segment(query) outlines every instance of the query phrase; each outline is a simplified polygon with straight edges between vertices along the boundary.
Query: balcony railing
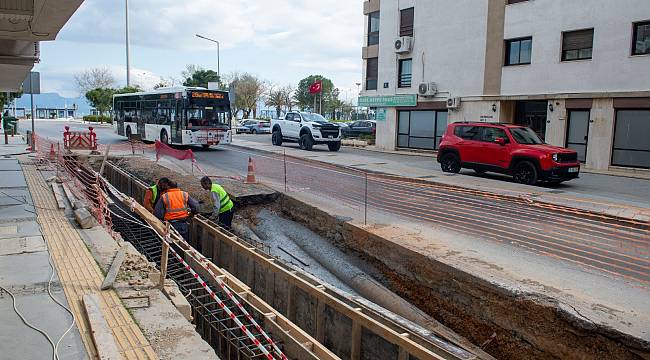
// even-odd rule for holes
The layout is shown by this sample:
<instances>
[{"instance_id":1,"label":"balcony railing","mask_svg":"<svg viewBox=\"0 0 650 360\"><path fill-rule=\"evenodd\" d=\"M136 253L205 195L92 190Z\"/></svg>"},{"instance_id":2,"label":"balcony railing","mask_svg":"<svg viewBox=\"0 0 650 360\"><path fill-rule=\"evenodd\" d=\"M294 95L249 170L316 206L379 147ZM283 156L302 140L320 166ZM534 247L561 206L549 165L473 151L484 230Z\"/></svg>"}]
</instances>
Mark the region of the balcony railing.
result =
<instances>
[{"instance_id":1,"label":"balcony railing","mask_svg":"<svg viewBox=\"0 0 650 360\"><path fill-rule=\"evenodd\" d=\"M410 88L412 85L412 74L402 74L404 75L400 75L398 79L398 87L401 88Z\"/></svg>"}]
</instances>

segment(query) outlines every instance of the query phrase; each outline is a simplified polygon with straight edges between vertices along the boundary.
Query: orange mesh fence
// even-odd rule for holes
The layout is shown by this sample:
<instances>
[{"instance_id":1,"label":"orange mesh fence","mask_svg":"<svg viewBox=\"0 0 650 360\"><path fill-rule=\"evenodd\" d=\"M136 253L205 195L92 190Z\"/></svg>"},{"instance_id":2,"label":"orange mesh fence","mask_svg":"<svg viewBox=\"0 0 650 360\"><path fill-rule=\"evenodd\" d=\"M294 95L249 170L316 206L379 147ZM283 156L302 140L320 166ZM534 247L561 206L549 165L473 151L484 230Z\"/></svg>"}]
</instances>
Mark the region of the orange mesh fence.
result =
<instances>
[{"instance_id":1,"label":"orange mesh fence","mask_svg":"<svg viewBox=\"0 0 650 360\"><path fill-rule=\"evenodd\" d=\"M58 176L65 185L75 189L74 194L87 205L97 220L109 233L113 234L111 217L107 202L104 196L105 182L94 173L82 166L75 157L68 153L62 148L61 143L35 135L36 149L36 156L40 164L49 164L55 167Z\"/></svg>"},{"instance_id":2,"label":"orange mesh fence","mask_svg":"<svg viewBox=\"0 0 650 360\"><path fill-rule=\"evenodd\" d=\"M650 283L650 225L639 221L627 220L566 207L556 206L488 192L408 178L369 172L307 159L277 154L254 155L257 178L279 190L298 192L312 199L318 204L331 204L343 214L346 206L353 217L361 220L369 218L379 223L400 223L398 219L422 223L476 239L483 239L515 246L540 254L644 283Z\"/></svg>"}]
</instances>

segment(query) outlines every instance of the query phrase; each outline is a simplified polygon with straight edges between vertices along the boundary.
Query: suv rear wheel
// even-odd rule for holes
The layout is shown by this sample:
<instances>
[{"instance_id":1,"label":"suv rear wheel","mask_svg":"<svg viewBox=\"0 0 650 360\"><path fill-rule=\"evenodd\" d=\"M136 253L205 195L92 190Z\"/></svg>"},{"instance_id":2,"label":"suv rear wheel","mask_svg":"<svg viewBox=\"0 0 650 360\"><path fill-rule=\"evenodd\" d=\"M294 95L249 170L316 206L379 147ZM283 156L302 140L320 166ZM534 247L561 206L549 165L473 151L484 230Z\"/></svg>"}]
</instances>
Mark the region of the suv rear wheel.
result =
<instances>
[{"instance_id":1,"label":"suv rear wheel","mask_svg":"<svg viewBox=\"0 0 650 360\"><path fill-rule=\"evenodd\" d=\"M518 163L515 167L513 175L513 179L517 182L523 184L529 185L533 185L537 183L538 179L538 172L536 166L532 163L528 161L523 161Z\"/></svg>"},{"instance_id":2,"label":"suv rear wheel","mask_svg":"<svg viewBox=\"0 0 650 360\"><path fill-rule=\"evenodd\" d=\"M459 173L461 169L460 159L457 154L453 153L447 153L442 156L441 162L441 167L443 172L450 173Z\"/></svg>"},{"instance_id":3,"label":"suv rear wheel","mask_svg":"<svg viewBox=\"0 0 650 360\"><path fill-rule=\"evenodd\" d=\"M299 145L302 150L304 150L311 151L313 147L314 143L314 142L311 135L312 134L306 133L302 135L301 134L299 141Z\"/></svg>"}]
</instances>

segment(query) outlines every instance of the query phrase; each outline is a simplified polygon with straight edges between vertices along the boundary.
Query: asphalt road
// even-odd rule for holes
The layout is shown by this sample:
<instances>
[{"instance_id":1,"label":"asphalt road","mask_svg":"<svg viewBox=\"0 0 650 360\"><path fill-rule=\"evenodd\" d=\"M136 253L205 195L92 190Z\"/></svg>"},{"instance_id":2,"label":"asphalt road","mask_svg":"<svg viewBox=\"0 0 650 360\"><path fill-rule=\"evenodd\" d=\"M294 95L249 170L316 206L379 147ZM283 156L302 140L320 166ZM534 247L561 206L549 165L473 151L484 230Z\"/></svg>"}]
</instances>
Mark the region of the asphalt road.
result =
<instances>
[{"instance_id":1,"label":"asphalt road","mask_svg":"<svg viewBox=\"0 0 650 360\"><path fill-rule=\"evenodd\" d=\"M650 208L650 180L588 173L583 172L579 178L550 188L554 193L576 193L596 198L603 201L622 202L635 206ZM421 178L423 172L434 176L444 176L439 165L433 157L375 152L356 148L343 147L338 153L332 154L324 146L316 146L312 154L306 157L318 157L318 160L351 166L364 165L363 169L399 164L401 176ZM258 151L227 146L221 146L205 151L196 147L197 160L217 166L233 175L245 175L247 170L247 160L249 156L262 153ZM38 120L36 124L36 131L40 136L56 140L62 139L64 126L70 126L71 130L85 130L92 125L50 120ZM125 139L116 135L111 127L104 125L100 126L94 125L100 144L115 144L123 142ZM496 185L512 183L512 178L505 176L491 173L479 175L472 171L465 171L461 173L470 180L488 179L497 181L491 183ZM271 144L270 135L241 135L236 136L251 142L262 144ZM31 122L23 120L18 123L22 132L31 128ZM363 164L355 164L358 160L346 162L347 157L363 160ZM287 143L282 147L297 148L296 144ZM547 191L549 187L539 186Z\"/></svg>"}]
</instances>

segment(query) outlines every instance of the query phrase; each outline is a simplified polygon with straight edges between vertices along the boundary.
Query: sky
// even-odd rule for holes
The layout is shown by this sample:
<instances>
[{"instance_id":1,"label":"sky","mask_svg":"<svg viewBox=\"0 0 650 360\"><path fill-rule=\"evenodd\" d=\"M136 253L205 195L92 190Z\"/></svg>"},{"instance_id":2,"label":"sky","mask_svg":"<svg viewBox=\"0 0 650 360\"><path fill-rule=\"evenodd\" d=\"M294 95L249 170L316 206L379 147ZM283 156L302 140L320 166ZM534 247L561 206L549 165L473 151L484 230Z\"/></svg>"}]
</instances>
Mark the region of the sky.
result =
<instances>
[{"instance_id":1,"label":"sky","mask_svg":"<svg viewBox=\"0 0 650 360\"><path fill-rule=\"evenodd\" d=\"M276 86L295 85L304 77L314 74L319 74L330 78L341 91L341 98L351 100L357 96L357 84L361 78L363 30L362 0L129 0L129 7L131 46L131 81L149 89L163 78L180 80L182 72L187 64L194 64L217 71L217 51L216 44L197 38L196 33L221 42L221 75L236 72L249 72L269 81ZM65 97L75 97L79 95L73 79L75 73L94 67L106 67L113 73L120 86L126 84L125 25L125 9L123 0L85 0L54 41L41 43L41 61L34 69L41 72L42 92L56 92Z\"/></svg>"}]
</instances>

